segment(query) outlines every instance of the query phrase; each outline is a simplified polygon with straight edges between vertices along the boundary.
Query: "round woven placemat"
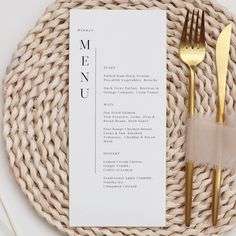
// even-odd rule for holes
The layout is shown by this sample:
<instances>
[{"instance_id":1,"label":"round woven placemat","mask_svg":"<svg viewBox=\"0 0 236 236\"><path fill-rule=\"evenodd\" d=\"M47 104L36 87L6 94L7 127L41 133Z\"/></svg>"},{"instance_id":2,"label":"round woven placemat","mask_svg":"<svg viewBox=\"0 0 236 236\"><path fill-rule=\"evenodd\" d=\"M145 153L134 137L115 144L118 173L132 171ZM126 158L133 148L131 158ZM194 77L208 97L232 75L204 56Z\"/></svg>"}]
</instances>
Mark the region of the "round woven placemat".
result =
<instances>
[{"instance_id":1,"label":"round woven placemat","mask_svg":"<svg viewBox=\"0 0 236 236\"><path fill-rule=\"evenodd\" d=\"M206 12L206 30L207 52L205 61L198 67L197 76L196 106L199 114L209 114L216 111L216 83L214 57L216 40L220 32L230 21L233 25L233 29L231 51L227 84L227 112L235 112L236 100L236 33L236 18L226 10L219 6L212 0L113 0L58 0L46 10L46 12L19 45L8 68L4 82L4 135L6 143L6 149L14 175L21 188L37 211L41 215L51 224L56 226L59 230L70 235L135 235L140 236L163 235L219 235L231 229L236 222L236 186L234 182L236 175L232 174L230 170L225 170L223 174L222 196L218 228L211 227L211 198L212 184L211 171L203 167L196 167L194 178L192 224L190 228L186 228L184 224L184 154L185 130L188 71L185 65L178 58L178 47L186 10L201 9ZM168 16L167 26L168 30L167 87L168 91L167 100L167 223L166 228L69 228L68 223L68 143L68 98L69 36L69 10L73 8L141 9L158 8L167 10ZM155 27L155 21L152 25L146 27Z\"/></svg>"}]
</instances>

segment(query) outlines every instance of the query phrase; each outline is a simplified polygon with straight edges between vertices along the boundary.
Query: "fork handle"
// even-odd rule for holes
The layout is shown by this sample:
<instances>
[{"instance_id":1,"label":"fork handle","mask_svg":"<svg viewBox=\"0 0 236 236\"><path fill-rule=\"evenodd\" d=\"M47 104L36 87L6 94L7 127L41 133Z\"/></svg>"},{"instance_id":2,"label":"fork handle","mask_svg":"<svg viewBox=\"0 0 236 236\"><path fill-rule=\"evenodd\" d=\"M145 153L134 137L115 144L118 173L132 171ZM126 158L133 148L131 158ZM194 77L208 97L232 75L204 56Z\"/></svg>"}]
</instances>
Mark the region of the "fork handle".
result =
<instances>
[{"instance_id":1,"label":"fork handle","mask_svg":"<svg viewBox=\"0 0 236 236\"><path fill-rule=\"evenodd\" d=\"M188 105L188 112L189 118L193 118L195 114L195 66L189 66L190 73L189 84L189 88Z\"/></svg>"},{"instance_id":2,"label":"fork handle","mask_svg":"<svg viewBox=\"0 0 236 236\"><path fill-rule=\"evenodd\" d=\"M192 195L193 177L194 163L193 163L192 159L187 159L186 163L185 178L185 222L186 226L190 226L191 221L192 201ZM188 107L188 115L190 119L194 117L195 113L195 67L193 66L189 66L190 73L189 84L189 88ZM192 138L187 135L191 142L193 141ZM188 158L191 153L186 153L187 157Z\"/></svg>"},{"instance_id":3,"label":"fork handle","mask_svg":"<svg viewBox=\"0 0 236 236\"><path fill-rule=\"evenodd\" d=\"M190 226L191 220L192 201L192 195L193 177L193 173L194 165L192 160L188 160L186 161L186 165L185 188L185 222L186 226Z\"/></svg>"}]
</instances>

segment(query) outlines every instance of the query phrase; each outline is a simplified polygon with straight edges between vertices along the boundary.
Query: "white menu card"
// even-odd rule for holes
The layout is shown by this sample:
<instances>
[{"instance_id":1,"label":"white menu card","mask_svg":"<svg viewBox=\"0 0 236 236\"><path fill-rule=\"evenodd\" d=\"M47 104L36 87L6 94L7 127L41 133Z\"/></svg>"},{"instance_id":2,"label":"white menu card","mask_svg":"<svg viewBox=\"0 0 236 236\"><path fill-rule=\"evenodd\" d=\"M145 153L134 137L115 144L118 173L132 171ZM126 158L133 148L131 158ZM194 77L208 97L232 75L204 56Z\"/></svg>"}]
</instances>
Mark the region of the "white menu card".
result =
<instances>
[{"instance_id":1,"label":"white menu card","mask_svg":"<svg viewBox=\"0 0 236 236\"><path fill-rule=\"evenodd\" d=\"M166 198L166 45L166 12L159 10L85 10L73 9L70 14L70 68L69 91L69 135L70 199L70 226L123 226L150 227L165 226Z\"/></svg>"}]
</instances>

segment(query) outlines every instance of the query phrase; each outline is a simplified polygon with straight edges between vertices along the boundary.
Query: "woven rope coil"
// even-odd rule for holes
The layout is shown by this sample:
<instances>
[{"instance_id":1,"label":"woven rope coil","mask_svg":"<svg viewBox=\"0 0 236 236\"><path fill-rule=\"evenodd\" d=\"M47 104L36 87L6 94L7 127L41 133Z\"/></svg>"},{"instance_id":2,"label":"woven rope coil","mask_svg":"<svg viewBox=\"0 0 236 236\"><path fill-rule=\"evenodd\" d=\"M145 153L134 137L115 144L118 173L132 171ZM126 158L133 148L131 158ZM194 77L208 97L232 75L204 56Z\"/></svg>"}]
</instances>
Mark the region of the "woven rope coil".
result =
<instances>
[{"instance_id":1,"label":"woven rope coil","mask_svg":"<svg viewBox=\"0 0 236 236\"><path fill-rule=\"evenodd\" d=\"M207 52L205 61L198 67L197 76L196 106L199 114L210 114L216 111L216 86L215 65L214 61L216 40L220 32L230 21L233 25L233 30L226 98L227 104L226 108L229 113L236 111L236 18L230 13L211 0L69 0L58 0L48 8L46 12L19 45L8 68L4 81L4 119L3 124L6 149L14 175L21 188L39 214L43 216L48 222L69 235L105 235L109 236L134 235L138 236L165 235L219 235L231 229L236 222L236 186L235 181L236 175L227 170L223 171L222 197L218 228L211 227L211 200L212 184L211 171L204 167L196 167L194 177L192 224L190 228L186 228L184 224L184 149L185 135L188 71L185 65L179 60L178 53L179 40L186 10L201 9L206 12L206 30ZM142 9L158 8L167 10L168 19L167 23L168 45L167 66L168 70L167 79L167 179L167 226L163 228L69 228L68 223L68 203L69 199L68 188L68 110L69 24L69 12L71 8ZM150 27L155 27L154 21Z\"/></svg>"}]
</instances>

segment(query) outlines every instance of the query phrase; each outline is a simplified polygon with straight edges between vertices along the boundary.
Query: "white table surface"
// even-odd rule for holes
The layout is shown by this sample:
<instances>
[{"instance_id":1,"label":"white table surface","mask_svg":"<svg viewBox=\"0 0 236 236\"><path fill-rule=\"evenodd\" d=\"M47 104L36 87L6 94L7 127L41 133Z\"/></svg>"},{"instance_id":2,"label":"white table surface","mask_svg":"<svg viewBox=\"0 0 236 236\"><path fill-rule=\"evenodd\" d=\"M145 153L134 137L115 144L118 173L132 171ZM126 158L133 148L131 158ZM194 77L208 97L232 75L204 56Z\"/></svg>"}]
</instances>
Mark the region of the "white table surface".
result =
<instances>
[{"instance_id":1,"label":"white table surface","mask_svg":"<svg viewBox=\"0 0 236 236\"><path fill-rule=\"evenodd\" d=\"M5 70L17 45L27 33L34 25L37 19L41 16L48 5L54 2L54 0L9 0L5 1L1 0L0 11L0 26L1 30L0 43L0 77L4 77ZM59 236L63 235L39 216L30 204L25 196L21 191L19 187L16 183L13 175L9 167L8 161L4 152L2 137L0 137L0 191L11 213L14 217L15 223L21 236ZM236 14L236 0L217 0L223 5L227 7ZM225 235L228 236L234 236L236 233L236 228ZM2 220L4 217L0 209L0 216ZM0 236L4 236L8 234L0 232ZM0 82L0 90L2 94L2 85ZM2 111L2 98L0 104Z\"/></svg>"}]
</instances>

